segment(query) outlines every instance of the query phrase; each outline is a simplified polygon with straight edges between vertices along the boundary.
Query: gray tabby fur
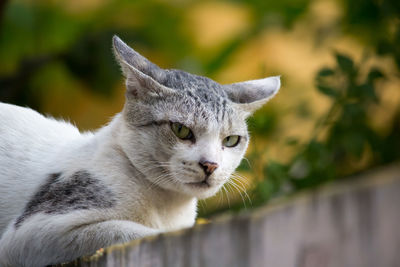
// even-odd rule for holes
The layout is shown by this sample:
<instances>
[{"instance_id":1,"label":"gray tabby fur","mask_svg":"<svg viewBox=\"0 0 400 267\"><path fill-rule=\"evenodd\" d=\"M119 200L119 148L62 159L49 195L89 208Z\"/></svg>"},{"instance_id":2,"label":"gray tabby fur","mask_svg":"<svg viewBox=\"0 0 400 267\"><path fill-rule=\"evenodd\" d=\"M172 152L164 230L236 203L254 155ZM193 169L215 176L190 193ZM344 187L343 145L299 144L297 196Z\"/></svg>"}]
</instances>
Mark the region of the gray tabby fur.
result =
<instances>
[{"instance_id":1,"label":"gray tabby fur","mask_svg":"<svg viewBox=\"0 0 400 267\"><path fill-rule=\"evenodd\" d=\"M45 117L30 109L0 103L0 233L0 266L42 266L71 260L80 256L93 253L96 249L150 235L192 226L195 221L197 200L214 195L229 178L239 164L246 150L249 139L245 119L276 94L280 86L279 76L227 85L222 85L208 78L190 74L184 71L163 69L152 63L125 44L117 37L113 37L114 53L126 78L126 103L121 113L116 115L108 125L93 133L81 133L71 124ZM194 138L190 140L181 140L172 132L170 124L175 122L183 124L192 130ZM242 138L236 147L223 146L224 137L238 135ZM211 174L204 171L201 162L211 162L217 167Z\"/></svg>"}]
</instances>

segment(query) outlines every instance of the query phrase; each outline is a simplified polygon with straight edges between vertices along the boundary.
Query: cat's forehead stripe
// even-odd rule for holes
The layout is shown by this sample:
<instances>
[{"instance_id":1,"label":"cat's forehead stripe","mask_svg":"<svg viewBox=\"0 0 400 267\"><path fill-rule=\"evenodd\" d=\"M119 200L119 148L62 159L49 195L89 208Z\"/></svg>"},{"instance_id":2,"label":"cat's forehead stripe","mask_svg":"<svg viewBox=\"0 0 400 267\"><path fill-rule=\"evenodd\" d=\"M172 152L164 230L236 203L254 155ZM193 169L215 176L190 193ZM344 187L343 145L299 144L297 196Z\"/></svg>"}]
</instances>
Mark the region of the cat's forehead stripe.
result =
<instances>
[{"instance_id":1,"label":"cat's forehead stripe","mask_svg":"<svg viewBox=\"0 0 400 267\"><path fill-rule=\"evenodd\" d=\"M183 71L177 70L167 70L166 72L167 74L162 84L169 87L175 89L193 93L199 97L203 102L208 102L213 101L220 97L227 97L223 89L222 91L222 86L216 82L208 78L187 73Z\"/></svg>"},{"instance_id":2,"label":"cat's forehead stripe","mask_svg":"<svg viewBox=\"0 0 400 267\"><path fill-rule=\"evenodd\" d=\"M184 94L182 97L188 96L194 100L194 111L196 116L200 116L206 119L211 115L218 122L223 121L226 117L228 113L232 113L228 105L227 96L225 92L220 84L208 78L191 74L180 70L166 70L167 74L162 84L168 87L173 88ZM210 115L205 117L204 110L207 110L206 114Z\"/></svg>"},{"instance_id":3,"label":"cat's forehead stripe","mask_svg":"<svg viewBox=\"0 0 400 267\"><path fill-rule=\"evenodd\" d=\"M222 103L222 120L224 120L226 107L226 102L227 102L225 98Z\"/></svg>"},{"instance_id":4,"label":"cat's forehead stripe","mask_svg":"<svg viewBox=\"0 0 400 267\"><path fill-rule=\"evenodd\" d=\"M214 108L216 111L216 119L219 123L219 117L220 107L220 103L219 103L220 101L216 102L213 103Z\"/></svg>"}]
</instances>

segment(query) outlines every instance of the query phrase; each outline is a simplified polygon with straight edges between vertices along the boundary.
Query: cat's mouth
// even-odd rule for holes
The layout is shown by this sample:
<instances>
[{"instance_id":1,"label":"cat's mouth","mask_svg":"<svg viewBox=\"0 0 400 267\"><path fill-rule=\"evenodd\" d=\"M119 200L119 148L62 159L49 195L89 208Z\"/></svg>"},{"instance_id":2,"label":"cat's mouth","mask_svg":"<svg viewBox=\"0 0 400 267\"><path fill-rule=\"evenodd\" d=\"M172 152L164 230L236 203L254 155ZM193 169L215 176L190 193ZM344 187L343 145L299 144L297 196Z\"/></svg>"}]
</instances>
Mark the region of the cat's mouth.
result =
<instances>
[{"instance_id":1,"label":"cat's mouth","mask_svg":"<svg viewBox=\"0 0 400 267\"><path fill-rule=\"evenodd\" d=\"M208 180L204 180L200 182L193 182L185 183L188 185L195 188L210 188L211 186Z\"/></svg>"},{"instance_id":2,"label":"cat's mouth","mask_svg":"<svg viewBox=\"0 0 400 267\"><path fill-rule=\"evenodd\" d=\"M196 182L186 182L182 184L187 188L185 188L185 192L189 195L195 197L199 199L204 199L210 197L215 194L218 190L220 186L219 185L214 179L203 179L202 181Z\"/></svg>"}]
</instances>

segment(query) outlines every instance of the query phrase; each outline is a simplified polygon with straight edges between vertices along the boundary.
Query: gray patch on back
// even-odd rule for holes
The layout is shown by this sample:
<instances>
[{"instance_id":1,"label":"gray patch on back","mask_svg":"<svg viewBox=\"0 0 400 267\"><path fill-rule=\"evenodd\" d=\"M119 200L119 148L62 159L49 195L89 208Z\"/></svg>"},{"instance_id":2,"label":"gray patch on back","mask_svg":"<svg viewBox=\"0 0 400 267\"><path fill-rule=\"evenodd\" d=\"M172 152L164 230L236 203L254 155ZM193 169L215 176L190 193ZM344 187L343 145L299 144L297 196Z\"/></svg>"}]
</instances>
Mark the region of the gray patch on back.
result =
<instances>
[{"instance_id":1,"label":"gray patch on back","mask_svg":"<svg viewBox=\"0 0 400 267\"><path fill-rule=\"evenodd\" d=\"M85 209L94 209L109 208L113 207L116 201L112 192L102 184L100 180L93 178L91 174L84 170L75 172L70 178L61 180L61 173L50 174L46 182L46 183L41 186L36 194L32 198L25 208L23 214L16 220L15 227L19 227L26 218L36 213L42 212L48 214L63 214L74 210Z\"/></svg>"}]
</instances>

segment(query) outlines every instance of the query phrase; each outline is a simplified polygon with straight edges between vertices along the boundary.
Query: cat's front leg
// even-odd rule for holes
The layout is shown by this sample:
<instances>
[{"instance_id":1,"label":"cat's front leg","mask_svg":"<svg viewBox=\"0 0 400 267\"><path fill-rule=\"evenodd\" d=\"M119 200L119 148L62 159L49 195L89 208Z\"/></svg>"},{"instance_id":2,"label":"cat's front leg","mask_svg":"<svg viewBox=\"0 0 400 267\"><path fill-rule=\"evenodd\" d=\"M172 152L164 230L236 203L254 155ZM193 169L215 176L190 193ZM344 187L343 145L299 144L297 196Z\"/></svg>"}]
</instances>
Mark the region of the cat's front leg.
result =
<instances>
[{"instance_id":1,"label":"cat's front leg","mask_svg":"<svg viewBox=\"0 0 400 267\"><path fill-rule=\"evenodd\" d=\"M159 233L160 231L134 222L122 220L111 220L96 222L88 222L77 225L71 223L71 219L66 216L60 216L56 219L52 216L41 214L31 218L18 227L14 225L10 225L0 240L0 266L4 267L15 266L44 266L73 260L81 256L93 254L97 249L109 246L113 244L127 242L131 240Z\"/></svg>"}]
</instances>

